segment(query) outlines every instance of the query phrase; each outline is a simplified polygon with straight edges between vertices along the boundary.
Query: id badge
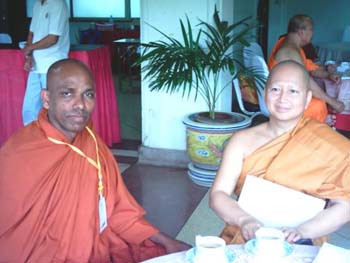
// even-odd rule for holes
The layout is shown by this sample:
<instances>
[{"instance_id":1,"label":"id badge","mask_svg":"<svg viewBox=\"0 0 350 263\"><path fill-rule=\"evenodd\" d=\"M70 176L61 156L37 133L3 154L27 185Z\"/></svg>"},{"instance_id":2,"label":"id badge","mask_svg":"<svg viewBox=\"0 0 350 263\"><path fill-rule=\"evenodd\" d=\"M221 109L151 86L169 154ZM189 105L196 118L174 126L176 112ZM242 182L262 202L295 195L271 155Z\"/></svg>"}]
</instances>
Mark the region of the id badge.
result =
<instances>
[{"instance_id":1,"label":"id badge","mask_svg":"<svg viewBox=\"0 0 350 263\"><path fill-rule=\"evenodd\" d=\"M100 234L107 226L107 214L105 198L104 196L100 196L99 201L99 226Z\"/></svg>"}]
</instances>

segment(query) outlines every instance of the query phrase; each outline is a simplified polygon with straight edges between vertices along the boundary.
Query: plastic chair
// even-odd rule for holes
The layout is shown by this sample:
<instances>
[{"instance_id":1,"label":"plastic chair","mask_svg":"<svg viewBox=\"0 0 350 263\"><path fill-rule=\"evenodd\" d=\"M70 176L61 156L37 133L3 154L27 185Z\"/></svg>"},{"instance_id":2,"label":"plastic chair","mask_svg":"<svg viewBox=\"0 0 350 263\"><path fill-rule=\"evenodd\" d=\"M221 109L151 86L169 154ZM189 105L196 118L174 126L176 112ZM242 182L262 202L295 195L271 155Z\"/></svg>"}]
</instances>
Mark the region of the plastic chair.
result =
<instances>
[{"instance_id":1,"label":"plastic chair","mask_svg":"<svg viewBox=\"0 0 350 263\"><path fill-rule=\"evenodd\" d=\"M242 112L252 118L259 115L263 115L267 117L270 115L265 104L264 97L263 97L265 82L269 74L268 67L263 57L263 53L261 47L256 43L251 43L251 45L243 49L243 53L244 65L247 69L254 72L258 76L255 79L255 86L257 90L258 101L259 103L259 108L257 111L253 111L247 110L245 106L243 101L242 94L239 83L239 81L236 77L233 81L234 87L238 102L239 107Z\"/></svg>"},{"instance_id":2,"label":"plastic chair","mask_svg":"<svg viewBox=\"0 0 350 263\"><path fill-rule=\"evenodd\" d=\"M5 44L12 44L12 39L10 35L6 33L0 33L0 43Z\"/></svg>"}]
</instances>

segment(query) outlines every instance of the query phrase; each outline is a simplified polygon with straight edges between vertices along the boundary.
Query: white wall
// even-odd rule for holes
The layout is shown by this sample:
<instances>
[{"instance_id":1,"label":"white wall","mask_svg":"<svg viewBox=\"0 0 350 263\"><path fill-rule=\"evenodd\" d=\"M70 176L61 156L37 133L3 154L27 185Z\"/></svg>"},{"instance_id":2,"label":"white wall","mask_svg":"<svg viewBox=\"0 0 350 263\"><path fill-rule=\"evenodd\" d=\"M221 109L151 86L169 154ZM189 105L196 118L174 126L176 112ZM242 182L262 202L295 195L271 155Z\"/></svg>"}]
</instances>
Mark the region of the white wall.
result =
<instances>
[{"instance_id":1,"label":"white wall","mask_svg":"<svg viewBox=\"0 0 350 263\"><path fill-rule=\"evenodd\" d=\"M181 94L174 94L170 95L159 92L151 92L148 87L148 82L143 79L141 95L142 99L142 142L144 146L154 148L181 150L185 149L186 143L185 128L181 121L186 114L207 110L206 105L200 97L194 103L193 96L189 98L182 98ZM146 43L164 38L158 33L145 23L151 24L170 36L180 38L181 32L179 24L179 18L185 19L186 13L193 25L197 24L199 18L204 21L211 21L215 3L223 19L232 18L232 12L226 10L232 10L233 1L221 0L209 0L205 1L201 0L176 0L141 0L141 17L140 21L141 31L141 42ZM231 89L227 89L218 103L217 110L230 111L231 107ZM220 11L225 9L225 12Z\"/></svg>"}]
</instances>

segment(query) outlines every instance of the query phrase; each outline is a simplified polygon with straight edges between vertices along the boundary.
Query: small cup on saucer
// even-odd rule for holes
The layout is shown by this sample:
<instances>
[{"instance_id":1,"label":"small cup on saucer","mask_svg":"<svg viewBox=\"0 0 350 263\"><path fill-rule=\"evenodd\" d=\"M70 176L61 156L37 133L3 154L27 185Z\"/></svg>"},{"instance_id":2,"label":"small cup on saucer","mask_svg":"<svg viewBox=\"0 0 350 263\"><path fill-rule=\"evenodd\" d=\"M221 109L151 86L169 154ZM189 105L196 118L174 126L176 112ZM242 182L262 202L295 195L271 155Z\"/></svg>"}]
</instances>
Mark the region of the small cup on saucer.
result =
<instances>
[{"instance_id":1,"label":"small cup on saucer","mask_svg":"<svg viewBox=\"0 0 350 263\"><path fill-rule=\"evenodd\" d=\"M255 235L256 239L255 240L255 248L257 253L262 255L277 256L283 256L285 253L285 248L284 244L285 240L284 234L281 230L274 228L265 227L261 227L256 231Z\"/></svg>"},{"instance_id":2,"label":"small cup on saucer","mask_svg":"<svg viewBox=\"0 0 350 263\"><path fill-rule=\"evenodd\" d=\"M203 236L197 235L196 238L196 244L195 263L209 263L213 262L218 263L227 263L227 260L225 252L226 243L225 242L222 238L214 236Z\"/></svg>"}]
</instances>

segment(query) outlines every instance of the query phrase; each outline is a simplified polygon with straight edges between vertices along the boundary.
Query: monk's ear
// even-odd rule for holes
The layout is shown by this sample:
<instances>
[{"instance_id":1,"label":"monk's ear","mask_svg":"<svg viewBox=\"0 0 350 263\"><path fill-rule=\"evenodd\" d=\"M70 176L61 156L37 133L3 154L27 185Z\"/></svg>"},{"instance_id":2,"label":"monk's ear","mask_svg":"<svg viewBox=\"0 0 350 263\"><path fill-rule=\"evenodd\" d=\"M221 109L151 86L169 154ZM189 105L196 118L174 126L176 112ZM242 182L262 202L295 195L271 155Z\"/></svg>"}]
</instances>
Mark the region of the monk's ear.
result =
<instances>
[{"instance_id":1,"label":"monk's ear","mask_svg":"<svg viewBox=\"0 0 350 263\"><path fill-rule=\"evenodd\" d=\"M312 92L310 89L307 91L307 95L305 109L307 108L312 98Z\"/></svg>"},{"instance_id":2,"label":"monk's ear","mask_svg":"<svg viewBox=\"0 0 350 263\"><path fill-rule=\"evenodd\" d=\"M49 109L49 91L46 89L42 89L41 92L41 98L43 102L43 106L45 109Z\"/></svg>"}]
</instances>

